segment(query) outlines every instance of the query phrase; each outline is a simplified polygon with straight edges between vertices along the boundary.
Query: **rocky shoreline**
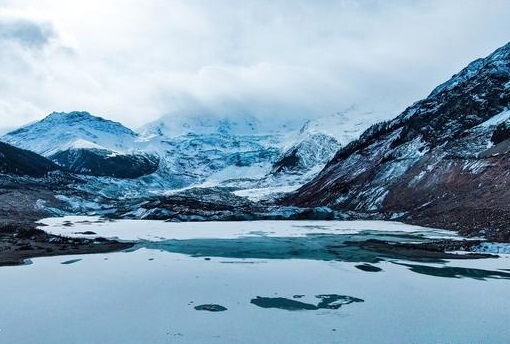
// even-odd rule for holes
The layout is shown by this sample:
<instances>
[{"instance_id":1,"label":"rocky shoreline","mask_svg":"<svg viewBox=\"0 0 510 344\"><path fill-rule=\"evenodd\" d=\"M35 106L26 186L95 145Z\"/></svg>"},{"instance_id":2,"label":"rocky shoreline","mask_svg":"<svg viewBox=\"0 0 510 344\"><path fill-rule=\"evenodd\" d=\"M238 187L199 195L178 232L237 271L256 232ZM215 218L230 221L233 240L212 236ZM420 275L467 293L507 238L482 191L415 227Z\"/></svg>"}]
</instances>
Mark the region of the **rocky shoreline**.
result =
<instances>
[{"instance_id":1,"label":"rocky shoreline","mask_svg":"<svg viewBox=\"0 0 510 344\"><path fill-rule=\"evenodd\" d=\"M36 223L4 221L0 221L0 266L12 266L25 264L26 260L31 258L77 254L84 254L105 253L123 250L132 247L134 243L127 243L99 238L99 239L68 238L60 236L51 235L36 227Z\"/></svg>"},{"instance_id":2,"label":"rocky shoreline","mask_svg":"<svg viewBox=\"0 0 510 344\"><path fill-rule=\"evenodd\" d=\"M37 221L42 218L56 215L40 208L38 204L43 202L49 206L59 206L60 202L54 197L54 190L41 180L26 180L22 178L2 178L0 182L0 266L24 265L26 259L41 257L77 254L87 254L113 252L123 250L133 246L133 243L124 243L103 239L77 239L51 235L38 228ZM53 185L54 188L59 188L59 185Z\"/></svg>"}]
</instances>

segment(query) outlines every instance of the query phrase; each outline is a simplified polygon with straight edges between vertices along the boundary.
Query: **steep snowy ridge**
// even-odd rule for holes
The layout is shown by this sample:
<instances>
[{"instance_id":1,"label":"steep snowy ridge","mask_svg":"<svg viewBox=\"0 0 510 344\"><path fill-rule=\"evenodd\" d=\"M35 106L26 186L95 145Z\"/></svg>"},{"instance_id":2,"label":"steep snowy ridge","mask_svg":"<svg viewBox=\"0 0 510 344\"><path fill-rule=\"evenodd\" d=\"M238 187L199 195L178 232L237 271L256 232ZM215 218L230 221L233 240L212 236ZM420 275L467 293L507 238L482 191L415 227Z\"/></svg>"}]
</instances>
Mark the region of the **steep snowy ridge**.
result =
<instances>
[{"instance_id":1,"label":"steep snowy ridge","mask_svg":"<svg viewBox=\"0 0 510 344\"><path fill-rule=\"evenodd\" d=\"M411 221L419 221L423 224L462 227L466 230L509 226L507 217L510 201L510 194L504 186L509 182L508 161L510 130L506 130L507 112L510 107L510 43L485 58L477 60L450 80L436 88L427 98L414 104L393 120L376 124L363 133L359 139L342 148L315 179L287 198L284 203L305 206L327 205L333 208L372 212L400 214ZM472 214L477 217L471 219L465 214Z\"/></svg>"},{"instance_id":2,"label":"steep snowy ridge","mask_svg":"<svg viewBox=\"0 0 510 344\"><path fill-rule=\"evenodd\" d=\"M484 59L477 59L469 64L469 65L460 72L456 74L448 81L442 84L437 87L431 92L430 96L434 96L442 92L451 90L452 89L460 84L465 82L476 75L484 65L485 62Z\"/></svg>"},{"instance_id":3,"label":"steep snowy ridge","mask_svg":"<svg viewBox=\"0 0 510 344\"><path fill-rule=\"evenodd\" d=\"M297 143L287 150L273 166L272 173L279 173L290 172L299 173L303 170L308 170L318 165L327 163L333 156L340 147L340 145L337 140L330 136L319 133L309 134L305 137L299 139Z\"/></svg>"}]
</instances>

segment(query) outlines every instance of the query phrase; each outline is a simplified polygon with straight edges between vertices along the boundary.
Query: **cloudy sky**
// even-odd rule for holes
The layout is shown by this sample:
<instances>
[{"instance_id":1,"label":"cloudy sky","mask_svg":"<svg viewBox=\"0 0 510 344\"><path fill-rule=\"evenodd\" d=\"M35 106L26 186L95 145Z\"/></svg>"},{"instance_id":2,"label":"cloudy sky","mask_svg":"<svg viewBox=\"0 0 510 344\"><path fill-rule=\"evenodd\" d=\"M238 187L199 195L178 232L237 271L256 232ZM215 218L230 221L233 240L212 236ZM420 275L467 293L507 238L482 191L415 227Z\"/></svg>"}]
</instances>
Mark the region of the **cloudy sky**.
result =
<instances>
[{"instance_id":1,"label":"cloudy sky","mask_svg":"<svg viewBox=\"0 0 510 344\"><path fill-rule=\"evenodd\" d=\"M0 0L0 132L40 118L53 111L86 110L124 123L134 128L165 114L204 111L234 115L241 113L265 117L313 117L340 111L355 105L395 115L412 102L424 97L438 84L444 81L474 59L485 56L510 40L510 0L309 0L247 0L243 1L231 0L99 0L75 1L53 0Z\"/></svg>"}]
</instances>

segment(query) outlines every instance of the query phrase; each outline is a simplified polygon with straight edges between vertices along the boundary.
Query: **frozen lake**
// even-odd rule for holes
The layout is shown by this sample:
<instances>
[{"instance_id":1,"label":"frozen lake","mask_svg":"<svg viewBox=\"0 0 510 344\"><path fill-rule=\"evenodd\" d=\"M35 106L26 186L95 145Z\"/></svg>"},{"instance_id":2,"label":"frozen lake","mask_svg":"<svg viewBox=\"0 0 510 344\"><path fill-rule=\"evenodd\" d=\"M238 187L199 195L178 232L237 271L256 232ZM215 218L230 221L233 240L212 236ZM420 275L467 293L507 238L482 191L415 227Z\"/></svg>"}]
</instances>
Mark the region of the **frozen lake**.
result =
<instances>
[{"instance_id":1,"label":"frozen lake","mask_svg":"<svg viewBox=\"0 0 510 344\"><path fill-rule=\"evenodd\" d=\"M384 222L284 222L172 223L144 221L103 221L93 218L46 219L46 231L74 236L93 236L91 232L103 236L140 241L132 250L118 253L33 259L30 265L0 268L0 343L32 344L53 343L291 343L450 343L505 343L510 336L508 321L510 278L510 259L505 254L499 258L416 262L388 257L380 260L376 253L346 248L343 243L368 238L415 242L427 237L456 237L451 232Z\"/></svg>"}]
</instances>

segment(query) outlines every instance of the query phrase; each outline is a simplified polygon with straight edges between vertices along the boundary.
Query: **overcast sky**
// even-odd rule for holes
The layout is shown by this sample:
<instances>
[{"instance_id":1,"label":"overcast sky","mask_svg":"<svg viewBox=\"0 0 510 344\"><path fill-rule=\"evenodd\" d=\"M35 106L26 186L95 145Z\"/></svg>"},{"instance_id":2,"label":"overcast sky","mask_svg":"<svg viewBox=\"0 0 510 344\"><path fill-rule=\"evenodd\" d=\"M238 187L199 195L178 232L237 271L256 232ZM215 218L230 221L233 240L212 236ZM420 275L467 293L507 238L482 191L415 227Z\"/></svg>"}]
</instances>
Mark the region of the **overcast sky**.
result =
<instances>
[{"instance_id":1,"label":"overcast sky","mask_svg":"<svg viewBox=\"0 0 510 344\"><path fill-rule=\"evenodd\" d=\"M290 116L313 117L344 110L354 104L395 115L413 102L424 97L435 87L476 58L485 56L510 40L510 0L336 0L285 1L189 0L98 0L76 1L52 0L0 0L0 131L42 118L52 111L86 110L124 123L134 128L168 113L196 111L200 109L233 115L243 112L260 116Z\"/></svg>"}]
</instances>

